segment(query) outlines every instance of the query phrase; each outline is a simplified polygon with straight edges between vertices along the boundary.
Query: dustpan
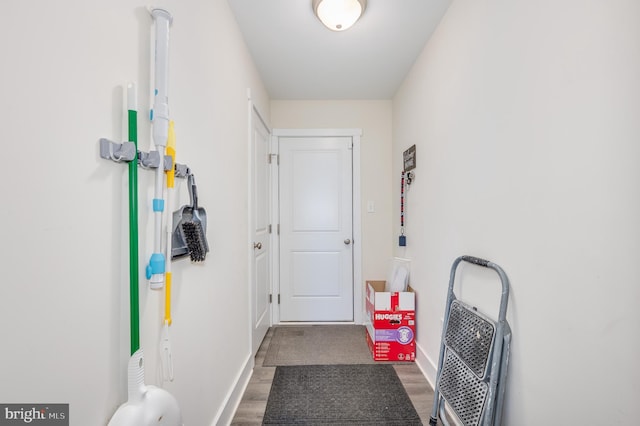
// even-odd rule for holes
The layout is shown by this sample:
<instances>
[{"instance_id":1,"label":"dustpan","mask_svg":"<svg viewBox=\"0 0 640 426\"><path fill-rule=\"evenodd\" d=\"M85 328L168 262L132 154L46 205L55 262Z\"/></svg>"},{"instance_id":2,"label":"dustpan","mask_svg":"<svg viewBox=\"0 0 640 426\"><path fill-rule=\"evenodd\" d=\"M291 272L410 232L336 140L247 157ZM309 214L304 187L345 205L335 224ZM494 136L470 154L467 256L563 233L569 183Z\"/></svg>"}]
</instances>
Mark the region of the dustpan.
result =
<instances>
[{"instance_id":1,"label":"dustpan","mask_svg":"<svg viewBox=\"0 0 640 426\"><path fill-rule=\"evenodd\" d=\"M180 258L189 255L192 261L198 262L204 260L209 249L208 243L206 237L207 221L207 217L205 209L198 206L198 200L197 189L194 175L190 172L188 175L188 186L190 201L190 205L185 205L173 214L172 253L172 259Z\"/></svg>"}]
</instances>

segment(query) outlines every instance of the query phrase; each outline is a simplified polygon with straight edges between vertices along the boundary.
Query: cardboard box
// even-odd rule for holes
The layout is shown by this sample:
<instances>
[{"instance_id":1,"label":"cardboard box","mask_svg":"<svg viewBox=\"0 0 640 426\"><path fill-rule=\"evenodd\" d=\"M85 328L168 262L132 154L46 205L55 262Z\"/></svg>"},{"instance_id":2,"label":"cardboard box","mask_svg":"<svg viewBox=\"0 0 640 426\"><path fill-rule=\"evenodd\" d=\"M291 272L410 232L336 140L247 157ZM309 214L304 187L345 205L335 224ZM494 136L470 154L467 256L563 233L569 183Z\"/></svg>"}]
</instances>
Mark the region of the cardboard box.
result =
<instances>
[{"instance_id":1,"label":"cardboard box","mask_svg":"<svg viewBox=\"0 0 640 426\"><path fill-rule=\"evenodd\" d=\"M385 281L366 281L366 314L367 342L372 353L374 360L381 361L415 361L415 294L409 286L406 292L384 292Z\"/></svg>"}]
</instances>

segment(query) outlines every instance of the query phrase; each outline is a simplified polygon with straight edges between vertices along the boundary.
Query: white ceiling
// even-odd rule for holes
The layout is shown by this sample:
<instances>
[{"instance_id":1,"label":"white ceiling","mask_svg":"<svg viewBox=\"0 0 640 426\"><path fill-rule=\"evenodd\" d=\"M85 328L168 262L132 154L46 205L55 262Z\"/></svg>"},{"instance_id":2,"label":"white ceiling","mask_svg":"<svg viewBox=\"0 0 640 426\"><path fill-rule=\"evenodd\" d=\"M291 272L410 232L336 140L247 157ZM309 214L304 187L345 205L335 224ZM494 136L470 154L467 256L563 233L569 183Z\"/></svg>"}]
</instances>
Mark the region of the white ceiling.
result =
<instances>
[{"instance_id":1,"label":"white ceiling","mask_svg":"<svg viewBox=\"0 0 640 426\"><path fill-rule=\"evenodd\" d=\"M361 18L351 29L341 32L336 32L326 29L315 16L312 10L312 0L228 0L261 76L272 99L291 100L298 99L391 99L445 12L452 0L368 0L367 8Z\"/></svg>"}]
</instances>

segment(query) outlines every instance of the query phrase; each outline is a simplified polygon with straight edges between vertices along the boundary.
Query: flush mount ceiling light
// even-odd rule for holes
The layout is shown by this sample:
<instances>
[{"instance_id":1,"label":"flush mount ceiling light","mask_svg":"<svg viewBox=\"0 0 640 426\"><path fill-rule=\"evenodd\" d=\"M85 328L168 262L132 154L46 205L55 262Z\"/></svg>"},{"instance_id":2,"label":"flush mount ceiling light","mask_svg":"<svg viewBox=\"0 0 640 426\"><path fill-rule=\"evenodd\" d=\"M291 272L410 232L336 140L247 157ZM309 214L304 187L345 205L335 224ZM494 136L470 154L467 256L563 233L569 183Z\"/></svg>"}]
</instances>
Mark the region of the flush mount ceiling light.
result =
<instances>
[{"instance_id":1,"label":"flush mount ceiling light","mask_svg":"<svg viewBox=\"0 0 640 426\"><path fill-rule=\"evenodd\" d=\"M315 14L322 23L328 28L334 31L343 31L355 24L365 10L367 1L365 0L313 0L312 6Z\"/></svg>"}]
</instances>

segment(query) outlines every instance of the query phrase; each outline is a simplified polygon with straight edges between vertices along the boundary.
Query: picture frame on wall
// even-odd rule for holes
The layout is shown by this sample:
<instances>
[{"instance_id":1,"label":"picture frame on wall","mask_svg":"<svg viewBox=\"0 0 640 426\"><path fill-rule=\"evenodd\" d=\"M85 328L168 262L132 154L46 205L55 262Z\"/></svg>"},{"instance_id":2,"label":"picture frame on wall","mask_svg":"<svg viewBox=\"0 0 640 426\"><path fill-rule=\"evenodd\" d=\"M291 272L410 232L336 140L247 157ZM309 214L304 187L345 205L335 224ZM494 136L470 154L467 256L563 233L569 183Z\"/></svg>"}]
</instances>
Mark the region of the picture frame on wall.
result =
<instances>
[{"instance_id":1,"label":"picture frame on wall","mask_svg":"<svg viewBox=\"0 0 640 426\"><path fill-rule=\"evenodd\" d=\"M403 161L404 171L409 171L415 168L416 166L416 146L415 144L403 152Z\"/></svg>"}]
</instances>

